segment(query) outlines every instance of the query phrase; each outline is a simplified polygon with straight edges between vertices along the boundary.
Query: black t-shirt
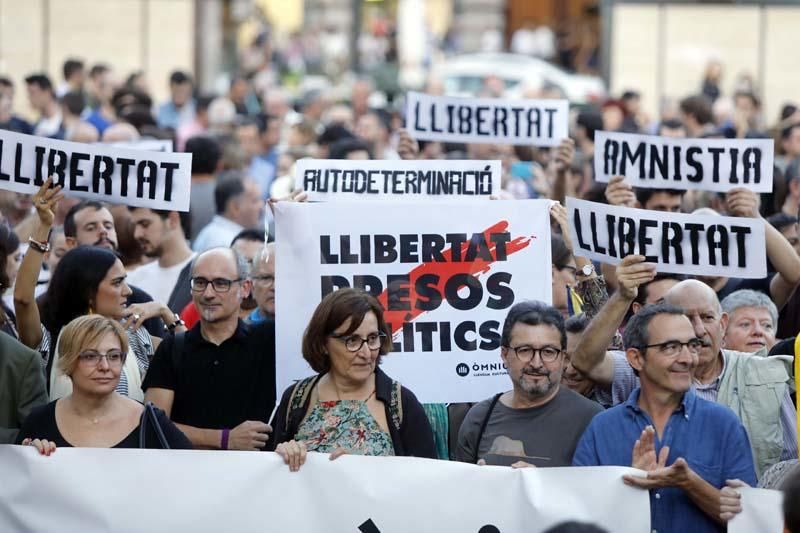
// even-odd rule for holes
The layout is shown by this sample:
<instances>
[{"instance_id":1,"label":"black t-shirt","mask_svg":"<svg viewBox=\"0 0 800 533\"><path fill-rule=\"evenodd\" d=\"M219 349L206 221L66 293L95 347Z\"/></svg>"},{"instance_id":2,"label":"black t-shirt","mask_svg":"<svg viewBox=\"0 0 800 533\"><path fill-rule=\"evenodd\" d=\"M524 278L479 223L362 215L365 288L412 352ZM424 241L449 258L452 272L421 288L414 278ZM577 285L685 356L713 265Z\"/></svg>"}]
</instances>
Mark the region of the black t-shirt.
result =
<instances>
[{"instance_id":1,"label":"black t-shirt","mask_svg":"<svg viewBox=\"0 0 800 533\"><path fill-rule=\"evenodd\" d=\"M55 413L57 400L45 405L34 408L24 422L17 438L17 444L21 443L26 438L37 439L45 439L55 443L57 447L74 447L62 435L56 423ZM163 431L165 438L171 449L191 449L192 445L186 436L173 424L162 410L155 408L155 412L159 424ZM139 448L140 430L140 424L120 442L111 448ZM149 426L146 431L145 440L145 447L149 449L162 449L162 446L153 427Z\"/></svg>"},{"instance_id":2,"label":"black t-shirt","mask_svg":"<svg viewBox=\"0 0 800 533\"><path fill-rule=\"evenodd\" d=\"M247 420L268 421L276 402L275 377L275 335L274 322L247 325L240 320L234 335L218 346L205 340L201 334L201 322L185 334L182 352L173 357L174 337L168 337L159 345L143 383L143 389L160 388L174 391L171 418L174 422L207 429L233 428Z\"/></svg>"}]
</instances>

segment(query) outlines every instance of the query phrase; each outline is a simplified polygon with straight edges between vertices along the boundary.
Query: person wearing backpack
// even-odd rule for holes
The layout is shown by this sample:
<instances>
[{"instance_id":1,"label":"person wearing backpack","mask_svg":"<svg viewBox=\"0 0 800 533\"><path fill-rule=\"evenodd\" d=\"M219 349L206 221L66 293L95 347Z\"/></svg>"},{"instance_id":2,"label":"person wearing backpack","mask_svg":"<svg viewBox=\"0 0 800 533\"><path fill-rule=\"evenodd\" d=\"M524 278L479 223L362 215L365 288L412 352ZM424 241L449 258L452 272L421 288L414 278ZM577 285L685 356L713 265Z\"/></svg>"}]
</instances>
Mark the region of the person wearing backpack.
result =
<instances>
[{"instance_id":1,"label":"person wearing backpack","mask_svg":"<svg viewBox=\"0 0 800 533\"><path fill-rule=\"evenodd\" d=\"M383 309L374 297L359 289L341 289L326 296L316 309L305 332L302 344L303 355L317 375L299 381L284 392L276 414L271 448L282 456L292 471L297 471L305 461L307 452L331 453L333 459L344 453L379 456L410 456L437 458L432 429L422 406L411 391L394 381L379 368L381 356L389 352L392 346L391 336L383 316Z\"/></svg>"}]
</instances>

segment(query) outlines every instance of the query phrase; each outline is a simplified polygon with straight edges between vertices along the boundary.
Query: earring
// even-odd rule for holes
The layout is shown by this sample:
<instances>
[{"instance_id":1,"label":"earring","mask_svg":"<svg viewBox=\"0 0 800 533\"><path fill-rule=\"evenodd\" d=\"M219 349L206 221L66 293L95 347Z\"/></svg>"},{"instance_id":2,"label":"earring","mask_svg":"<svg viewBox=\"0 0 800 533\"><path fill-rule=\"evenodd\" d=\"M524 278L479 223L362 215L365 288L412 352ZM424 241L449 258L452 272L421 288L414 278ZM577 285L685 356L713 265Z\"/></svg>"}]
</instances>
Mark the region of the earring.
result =
<instances>
[{"instance_id":1,"label":"earring","mask_svg":"<svg viewBox=\"0 0 800 533\"><path fill-rule=\"evenodd\" d=\"M90 302L88 312L89 315L95 314L92 304Z\"/></svg>"}]
</instances>

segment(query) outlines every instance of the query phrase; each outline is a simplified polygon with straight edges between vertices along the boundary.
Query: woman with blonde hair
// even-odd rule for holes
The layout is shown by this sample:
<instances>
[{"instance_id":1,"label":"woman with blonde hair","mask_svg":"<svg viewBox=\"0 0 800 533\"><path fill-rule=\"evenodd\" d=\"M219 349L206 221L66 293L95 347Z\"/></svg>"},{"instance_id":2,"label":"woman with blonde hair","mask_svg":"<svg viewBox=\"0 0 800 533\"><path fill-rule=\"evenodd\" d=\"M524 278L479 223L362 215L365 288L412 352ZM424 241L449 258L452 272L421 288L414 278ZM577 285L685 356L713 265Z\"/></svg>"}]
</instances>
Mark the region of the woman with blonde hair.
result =
<instances>
[{"instance_id":1,"label":"woman with blonde hair","mask_svg":"<svg viewBox=\"0 0 800 533\"><path fill-rule=\"evenodd\" d=\"M50 455L57 447L146 448L174 448L191 449L191 444L162 411L119 394L115 391L128 353L128 339L124 329L114 320L100 315L87 315L74 319L62 329L59 345L58 367L72 382L72 392L66 396L32 411L23 424L17 440L24 445L33 445L44 455Z\"/></svg>"}]
</instances>

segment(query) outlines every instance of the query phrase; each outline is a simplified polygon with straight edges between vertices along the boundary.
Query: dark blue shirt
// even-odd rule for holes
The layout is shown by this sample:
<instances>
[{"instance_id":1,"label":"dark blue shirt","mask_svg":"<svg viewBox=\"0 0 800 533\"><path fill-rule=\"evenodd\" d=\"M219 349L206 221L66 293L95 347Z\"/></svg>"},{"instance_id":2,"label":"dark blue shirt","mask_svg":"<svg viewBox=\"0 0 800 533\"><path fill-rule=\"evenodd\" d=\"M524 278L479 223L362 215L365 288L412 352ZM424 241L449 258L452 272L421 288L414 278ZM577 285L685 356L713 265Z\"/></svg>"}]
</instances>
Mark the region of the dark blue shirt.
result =
<instances>
[{"instance_id":1,"label":"dark blue shirt","mask_svg":"<svg viewBox=\"0 0 800 533\"><path fill-rule=\"evenodd\" d=\"M755 487L756 478L751 451L746 431L736 415L727 407L698 398L691 390L684 395L680 405L670 417L661 436L656 436L655 446L657 454L664 445L670 447L667 465L671 464L681 456L699 476L718 489L724 486L726 480L738 478ZM634 444L646 426L654 425L650 417L638 405L640 389L636 388L626 402L595 416L579 441L573 460L574 466L630 466ZM725 529L693 503L685 491L675 488L662 488L650 490L651 530L661 533L690 531L694 533L725 531Z\"/></svg>"}]
</instances>

